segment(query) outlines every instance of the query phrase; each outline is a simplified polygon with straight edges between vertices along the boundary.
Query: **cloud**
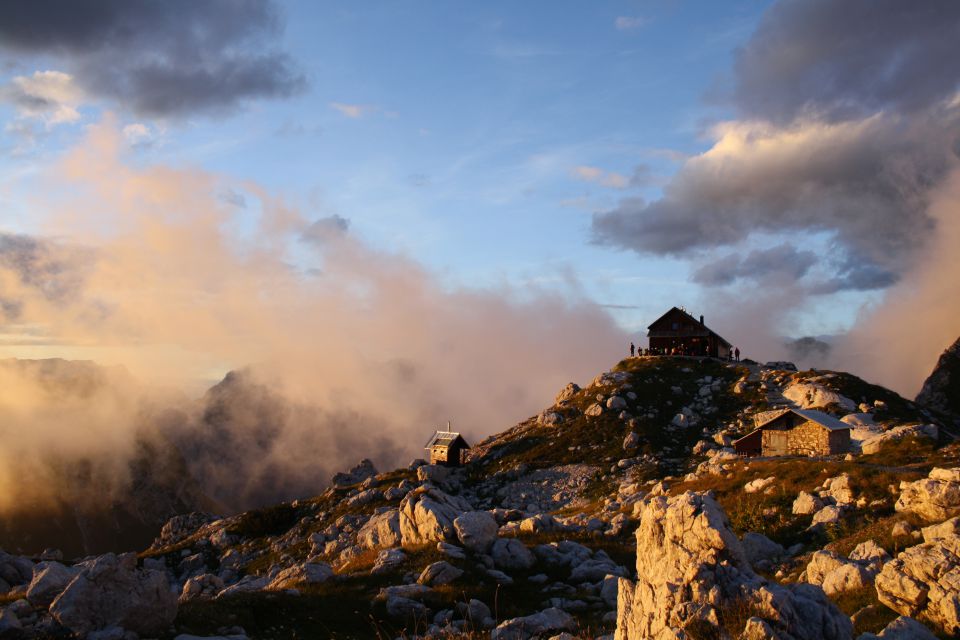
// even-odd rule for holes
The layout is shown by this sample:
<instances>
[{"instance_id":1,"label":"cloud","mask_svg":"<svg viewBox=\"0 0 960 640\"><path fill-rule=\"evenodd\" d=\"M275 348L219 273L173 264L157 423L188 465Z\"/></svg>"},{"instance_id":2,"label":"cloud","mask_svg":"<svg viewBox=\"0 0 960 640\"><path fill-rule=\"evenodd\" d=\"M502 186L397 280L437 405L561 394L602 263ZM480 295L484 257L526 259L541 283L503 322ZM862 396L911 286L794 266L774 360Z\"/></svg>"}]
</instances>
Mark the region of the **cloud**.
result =
<instances>
[{"instance_id":1,"label":"cloud","mask_svg":"<svg viewBox=\"0 0 960 640\"><path fill-rule=\"evenodd\" d=\"M632 185L632 179L615 172L608 172L593 166L582 165L573 168L570 173L577 179L582 181L595 183L605 187L619 189L624 189Z\"/></svg>"},{"instance_id":2,"label":"cloud","mask_svg":"<svg viewBox=\"0 0 960 640\"><path fill-rule=\"evenodd\" d=\"M3 100L10 103L15 107L20 118L42 120L49 129L55 125L77 122L81 116L77 110L83 98L83 93L76 85L72 76L59 71L48 70L36 72L30 76L16 76L0 92Z\"/></svg>"},{"instance_id":3,"label":"cloud","mask_svg":"<svg viewBox=\"0 0 960 640\"><path fill-rule=\"evenodd\" d=\"M275 48L282 22L279 10L268 0L228 0L152 2L148 0L104 0L94 3L78 3L67 0L42 0L38 2L17 2L0 4L0 52L20 61L26 54L53 58L66 67L78 85L88 94L113 100L145 116L185 116L193 113L229 111L249 99L289 96L301 90L306 82L289 57Z\"/></svg>"},{"instance_id":4,"label":"cloud","mask_svg":"<svg viewBox=\"0 0 960 640\"><path fill-rule=\"evenodd\" d=\"M792 245L785 243L778 246L760 250L755 250L742 257L738 254L729 254L715 261L702 266L694 272L693 279L696 283L712 286L728 285L739 279L765 280L772 277L785 278L791 281L800 280L816 262L816 255L811 251L801 251Z\"/></svg>"},{"instance_id":5,"label":"cloud","mask_svg":"<svg viewBox=\"0 0 960 640\"><path fill-rule=\"evenodd\" d=\"M945 295L928 263L957 212L937 205L944 186L960 164L960 68L950 62L960 57L960 4L946 0L907 4L894 0L834 2L823 0L780 0L770 5L750 39L737 52L727 97L733 118L711 128L709 149L685 159L656 199L623 198L615 208L593 214L593 242L641 254L680 258L694 263L693 279L702 284L725 284L719 291L704 290L704 298L719 306L731 295L751 302L722 311L729 326L742 327L745 347L768 350L767 359L783 354L782 334L789 333L795 315L823 303L822 296L848 291L876 291L886 295L874 317L867 306L851 332L862 336L875 323L898 328L900 319L892 307L918 297L906 294L908 286ZM917 385L947 340L941 330L903 341L912 345L909 364L901 367ZM858 358L838 345L831 355L837 365L873 375L877 358ZM771 238L804 250L786 250L783 264L771 263L765 252ZM956 316L950 304L935 304L931 295L922 309L945 323ZM914 387L905 375L890 375L901 391ZM776 277L778 286L756 287L757 281ZM875 326L871 331L892 341L893 334ZM707 265L703 255L722 256ZM956 271L956 266L943 257L939 262Z\"/></svg>"},{"instance_id":6,"label":"cloud","mask_svg":"<svg viewBox=\"0 0 960 640\"><path fill-rule=\"evenodd\" d=\"M343 216L315 217L290 206L260 186L197 170L129 161L122 133L109 122L91 127L86 139L43 175L32 214L47 239L20 240L28 256L47 246L51 256L42 260L11 258L17 269L0 269L5 294L20 306L16 322L124 365L146 388L137 395L152 397L153 389L233 369L236 373L200 400L176 402L163 434L180 444L193 473L205 480L205 488L234 509L318 492L330 475L369 455L384 469L424 454L420 448L432 429L450 419L473 442L538 412L570 380L584 381L617 360L628 338L605 311L573 290L561 294L535 289L450 287L413 258L368 245ZM129 426L138 422L136 408L101 413L95 397L88 408L74 402L68 409L85 412L75 419L45 420L42 437L5 431L5 451L23 451L23 460L43 466L75 425L94 421L111 436L77 440L83 454L109 455L116 438L127 443ZM85 246L90 256L78 278L67 280L69 295L49 300L43 264L62 264L67 246ZM243 193L248 206L241 210L223 199L231 191ZM66 277L72 270L54 269L54 277Z\"/></svg>"},{"instance_id":7,"label":"cloud","mask_svg":"<svg viewBox=\"0 0 960 640\"><path fill-rule=\"evenodd\" d=\"M642 27L649 23L649 19L638 16L620 16L615 19L614 23L616 30L627 31L634 30Z\"/></svg>"},{"instance_id":8,"label":"cloud","mask_svg":"<svg viewBox=\"0 0 960 640\"><path fill-rule=\"evenodd\" d=\"M713 129L714 143L709 150L688 160L665 187L663 197L650 203L626 198L615 209L595 214L593 222L594 239L603 244L658 255L690 256L701 250L733 245L756 233L830 233L843 261L862 263L881 270L899 272L907 267L933 229L933 220L926 214L928 186L941 180L956 159L943 132L960 123L960 113L950 108L927 116L910 118L880 114L865 119L837 123L799 121L786 128L755 121L724 122Z\"/></svg>"},{"instance_id":9,"label":"cloud","mask_svg":"<svg viewBox=\"0 0 960 640\"><path fill-rule=\"evenodd\" d=\"M742 115L785 123L800 117L815 117L833 121L863 117L882 111L909 113L926 111L931 105L951 97L960 85L960 67L952 62L960 58L960 4L949 0L933 0L921 3L905 3L898 0L853 0L838 2L826 0L780 0L766 12L754 34L736 54L733 99Z\"/></svg>"},{"instance_id":10,"label":"cloud","mask_svg":"<svg viewBox=\"0 0 960 640\"><path fill-rule=\"evenodd\" d=\"M343 115L352 119L358 119L376 112L378 108L372 105L351 104L336 102L331 102L329 106Z\"/></svg>"}]
</instances>

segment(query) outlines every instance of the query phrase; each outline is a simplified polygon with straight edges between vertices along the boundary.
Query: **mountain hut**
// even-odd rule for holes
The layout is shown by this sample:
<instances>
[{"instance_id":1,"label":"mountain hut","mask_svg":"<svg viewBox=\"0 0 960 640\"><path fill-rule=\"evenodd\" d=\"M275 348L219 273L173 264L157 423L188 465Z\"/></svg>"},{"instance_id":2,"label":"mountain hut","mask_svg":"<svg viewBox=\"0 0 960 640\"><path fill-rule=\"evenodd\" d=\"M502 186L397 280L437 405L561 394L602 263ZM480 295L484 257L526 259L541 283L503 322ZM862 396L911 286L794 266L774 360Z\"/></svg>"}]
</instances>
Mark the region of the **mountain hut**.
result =
<instances>
[{"instance_id":1,"label":"mountain hut","mask_svg":"<svg viewBox=\"0 0 960 640\"><path fill-rule=\"evenodd\" d=\"M430 464L436 464L453 467L459 466L463 463L464 453L471 448L459 432L445 431L436 431L424 447L429 453Z\"/></svg>"}]
</instances>

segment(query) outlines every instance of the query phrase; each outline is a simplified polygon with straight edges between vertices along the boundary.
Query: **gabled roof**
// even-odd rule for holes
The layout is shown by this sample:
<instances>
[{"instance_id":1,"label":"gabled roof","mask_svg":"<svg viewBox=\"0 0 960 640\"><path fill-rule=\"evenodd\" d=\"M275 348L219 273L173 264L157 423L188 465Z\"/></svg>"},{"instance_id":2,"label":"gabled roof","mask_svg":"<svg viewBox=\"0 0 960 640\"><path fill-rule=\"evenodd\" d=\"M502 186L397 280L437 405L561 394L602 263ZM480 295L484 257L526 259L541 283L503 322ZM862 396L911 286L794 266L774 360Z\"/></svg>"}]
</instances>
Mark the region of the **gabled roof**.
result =
<instances>
[{"instance_id":1,"label":"gabled roof","mask_svg":"<svg viewBox=\"0 0 960 640\"><path fill-rule=\"evenodd\" d=\"M849 430L851 426L830 415L820 411L811 409L804 409L790 408L778 412L774 415L757 424L757 428L760 429L781 417L787 413L793 413L805 419L816 423L831 431Z\"/></svg>"},{"instance_id":2,"label":"gabled roof","mask_svg":"<svg viewBox=\"0 0 960 640\"><path fill-rule=\"evenodd\" d=\"M448 431L437 431L424 446L425 449L429 449L436 445L445 446L450 446L458 440L461 442L463 447L469 449L470 447L460 433Z\"/></svg>"},{"instance_id":3,"label":"gabled roof","mask_svg":"<svg viewBox=\"0 0 960 640\"><path fill-rule=\"evenodd\" d=\"M681 314L690 320L690 322L696 325L700 324L699 320L695 318L683 309L674 306L647 327L648 331L652 331L652 327L671 314L675 312ZM728 347L733 346L721 336L704 325L702 325L704 331L715 336L718 340Z\"/></svg>"}]
</instances>

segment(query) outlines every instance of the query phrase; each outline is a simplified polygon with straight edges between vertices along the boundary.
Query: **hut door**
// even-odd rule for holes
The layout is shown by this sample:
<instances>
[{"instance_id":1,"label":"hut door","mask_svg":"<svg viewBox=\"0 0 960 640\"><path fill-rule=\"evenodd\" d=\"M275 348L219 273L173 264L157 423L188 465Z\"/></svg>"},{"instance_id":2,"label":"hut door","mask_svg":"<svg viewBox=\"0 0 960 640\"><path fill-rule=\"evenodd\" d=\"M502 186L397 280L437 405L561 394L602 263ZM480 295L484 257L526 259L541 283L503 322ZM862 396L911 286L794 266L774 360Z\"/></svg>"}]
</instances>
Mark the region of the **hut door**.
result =
<instances>
[{"instance_id":1,"label":"hut door","mask_svg":"<svg viewBox=\"0 0 960 640\"><path fill-rule=\"evenodd\" d=\"M786 455L788 452L788 434L783 431L768 431L768 450L764 452L764 454L773 456Z\"/></svg>"}]
</instances>

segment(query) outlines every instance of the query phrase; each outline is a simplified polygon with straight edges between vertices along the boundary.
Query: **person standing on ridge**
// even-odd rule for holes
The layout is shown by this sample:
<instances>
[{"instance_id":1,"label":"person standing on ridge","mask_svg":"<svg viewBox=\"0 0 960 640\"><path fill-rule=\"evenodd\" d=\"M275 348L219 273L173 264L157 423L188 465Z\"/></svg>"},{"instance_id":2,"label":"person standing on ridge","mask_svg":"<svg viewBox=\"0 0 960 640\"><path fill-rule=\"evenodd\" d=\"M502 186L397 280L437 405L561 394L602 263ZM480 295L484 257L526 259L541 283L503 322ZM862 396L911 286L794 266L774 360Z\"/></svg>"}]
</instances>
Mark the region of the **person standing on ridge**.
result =
<instances>
[{"instance_id":1,"label":"person standing on ridge","mask_svg":"<svg viewBox=\"0 0 960 640\"><path fill-rule=\"evenodd\" d=\"M631 342L630 345L630 356L633 357L634 357L635 351L635 347L634 343Z\"/></svg>"},{"instance_id":2,"label":"person standing on ridge","mask_svg":"<svg viewBox=\"0 0 960 640\"><path fill-rule=\"evenodd\" d=\"M735 360L738 362L740 361L740 352L739 348L735 348L734 351Z\"/></svg>"}]
</instances>

